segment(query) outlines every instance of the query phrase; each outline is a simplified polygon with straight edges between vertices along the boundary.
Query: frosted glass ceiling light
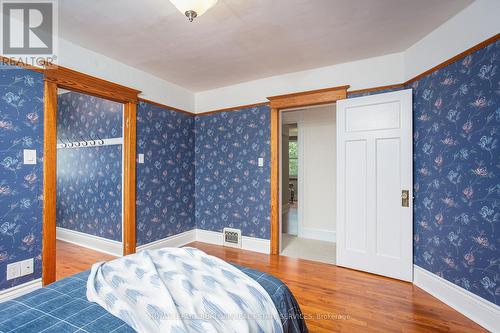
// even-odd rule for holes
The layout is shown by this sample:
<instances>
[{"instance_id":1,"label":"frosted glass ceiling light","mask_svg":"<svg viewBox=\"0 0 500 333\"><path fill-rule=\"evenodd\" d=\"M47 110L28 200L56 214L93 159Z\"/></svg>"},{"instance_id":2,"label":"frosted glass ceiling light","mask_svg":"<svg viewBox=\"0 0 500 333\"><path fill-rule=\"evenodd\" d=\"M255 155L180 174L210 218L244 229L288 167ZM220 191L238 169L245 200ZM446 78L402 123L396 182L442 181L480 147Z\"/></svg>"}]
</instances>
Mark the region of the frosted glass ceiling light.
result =
<instances>
[{"instance_id":1,"label":"frosted glass ceiling light","mask_svg":"<svg viewBox=\"0 0 500 333\"><path fill-rule=\"evenodd\" d=\"M194 18L198 17L202 15L209 9L214 6L217 2L217 0L170 0L179 11L187 16L190 22L192 22Z\"/></svg>"}]
</instances>

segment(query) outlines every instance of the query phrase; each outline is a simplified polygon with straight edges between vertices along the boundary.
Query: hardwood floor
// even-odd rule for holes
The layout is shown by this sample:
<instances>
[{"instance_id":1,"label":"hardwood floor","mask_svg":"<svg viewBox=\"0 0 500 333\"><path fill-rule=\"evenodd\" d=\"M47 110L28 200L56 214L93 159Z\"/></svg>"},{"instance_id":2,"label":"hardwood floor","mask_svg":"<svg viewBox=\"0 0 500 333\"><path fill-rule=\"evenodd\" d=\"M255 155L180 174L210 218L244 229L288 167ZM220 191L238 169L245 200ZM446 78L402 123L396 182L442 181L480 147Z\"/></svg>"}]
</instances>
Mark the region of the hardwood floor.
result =
<instances>
[{"instance_id":1,"label":"hardwood floor","mask_svg":"<svg viewBox=\"0 0 500 333\"><path fill-rule=\"evenodd\" d=\"M197 242L188 244L227 261L253 268L272 274L286 283L297 299L305 316L310 332L475 332L488 332L481 327L443 303L412 284L370 274L342 268L337 266L282 256L273 256L247 251ZM76 273L89 268L93 262L115 258L112 256L58 241L57 256L58 278Z\"/></svg>"},{"instance_id":2,"label":"hardwood floor","mask_svg":"<svg viewBox=\"0 0 500 333\"><path fill-rule=\"evenodd\" d=\"M59 280L65 277L73 275L80 272L91 268L93 263L115 259L117 257L103 253L62 241L58 240L56 242L56 280Z\"/></svg>"},{"instance_id":3,"label":"hardwood floor","mask_svg":"<svg viewBox=\"0 0 500 333\"><path fill-rule=\"evenodd\" d=\"M312 318L305 321L311 332L456 332L488 332L481 327L443 303L412 284L343 268L337 266L282 256L273 256L225 247L196 242L188 244L227 261L264 271L277 277L287 284L297 299L306 318ZM340 318L331 318L338 314ZM320 317L330 317L325 319Z\"/></svg>"}]
</instances>

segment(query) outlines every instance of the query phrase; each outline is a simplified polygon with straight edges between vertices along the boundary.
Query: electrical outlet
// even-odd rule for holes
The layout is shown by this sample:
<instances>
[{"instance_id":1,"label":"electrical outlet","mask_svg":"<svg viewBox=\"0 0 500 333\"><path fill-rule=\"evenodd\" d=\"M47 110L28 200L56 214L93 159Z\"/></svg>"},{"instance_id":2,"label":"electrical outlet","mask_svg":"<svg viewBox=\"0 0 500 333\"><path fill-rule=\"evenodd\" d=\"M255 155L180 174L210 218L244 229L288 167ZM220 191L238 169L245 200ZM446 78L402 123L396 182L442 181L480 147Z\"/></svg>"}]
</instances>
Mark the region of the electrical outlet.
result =
<instances>
[{"instance_id":1,"label":"electrical outlet","mask_svg":"<svg viewBox=\"0 0 500 333\"><path fill-rule=\"evenodd\" d=\"M21 276L21 267L19 262L15 262L15 263L8 264L7 267L6 273L7 275L6 279L9 280L16 278L20 276Z\"/></svg>"},{"instance_id":2,"label":"electrical outlet","mask_svg":"<svg viewBox=\"0 0 500 333\"><path fill-rule=\"evenodd\" d=\"M19 262L20 266L20 276L23 276L33 274L34 270L34 263L33 258L32 258Z\"/></svg>"},{"instance_id":3,"label":"electrical outlet","mask_svg":"<svg viewBox=\"0 0 500 333\"><path fill-rule=\"evenodd\" d=\"M144 154L140 153L142 154L138 154L138 162L139 164L143 164L144 162Z\"/></svg>"},{"instance_id":4,"label":"electrical outlet","mask_svg":"<svg viewBox=\"0 0 500 333\"><path fill-rule=\"evenodd\" d=\"M263 167L264 165L264 158L260 157L258 159L258 165L259 167Z\"/></svg>"}]
</instances>

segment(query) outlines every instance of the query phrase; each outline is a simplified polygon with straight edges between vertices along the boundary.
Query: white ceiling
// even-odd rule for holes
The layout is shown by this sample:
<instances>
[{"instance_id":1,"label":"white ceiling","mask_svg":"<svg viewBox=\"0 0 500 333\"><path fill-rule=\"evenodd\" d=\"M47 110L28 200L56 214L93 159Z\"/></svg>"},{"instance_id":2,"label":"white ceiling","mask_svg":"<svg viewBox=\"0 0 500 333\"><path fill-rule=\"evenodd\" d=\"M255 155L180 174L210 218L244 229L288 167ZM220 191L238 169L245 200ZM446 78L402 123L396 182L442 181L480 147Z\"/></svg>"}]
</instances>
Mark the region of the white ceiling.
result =
<instances>
[{"instance_id":1,"label":"white ceiling","mask_svg":"<svg viewBox=\"0 0 500 333\"><path fill-rule=\"evenodd\" d=\"M59 0L60 34L62 38L115 59L196 92L261 78L403 51L467 6L473 0L219 0L216 6L191 23L167 0Z\"/></svg>"}]
</instances>

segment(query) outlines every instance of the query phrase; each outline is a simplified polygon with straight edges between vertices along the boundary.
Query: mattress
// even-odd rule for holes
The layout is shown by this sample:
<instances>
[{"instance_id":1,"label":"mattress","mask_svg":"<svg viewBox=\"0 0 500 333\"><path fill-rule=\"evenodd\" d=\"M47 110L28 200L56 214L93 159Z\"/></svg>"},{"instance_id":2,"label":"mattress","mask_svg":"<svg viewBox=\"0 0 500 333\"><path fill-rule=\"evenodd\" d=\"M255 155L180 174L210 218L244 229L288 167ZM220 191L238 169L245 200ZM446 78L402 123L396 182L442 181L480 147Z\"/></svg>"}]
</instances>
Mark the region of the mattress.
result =
<instances>
[{"instance_id":1,"label":"mattress","mask_svg":"<svg viewBox=\"0 0 500 333\"><path fill-rule=\"evenodd\" d=\"M0 304L0 332L33 333L37 332L50 333L82 332L95 333L127 333L135 331L124 322L110 314L98 304L87 301L86 294L86 284L89 271L85 271L56 282L50 285L20 297ZM307 328L297 301L286 285L280 280L268 274L249 268L233 265L259 283L269 294L281 317L284 333L296 333L307 332Z\"/></svg>"}]
</instances>

